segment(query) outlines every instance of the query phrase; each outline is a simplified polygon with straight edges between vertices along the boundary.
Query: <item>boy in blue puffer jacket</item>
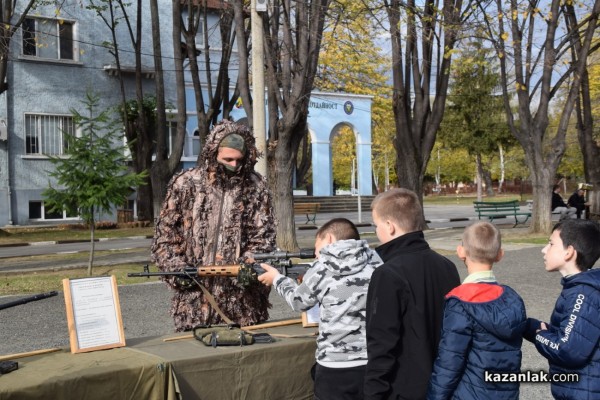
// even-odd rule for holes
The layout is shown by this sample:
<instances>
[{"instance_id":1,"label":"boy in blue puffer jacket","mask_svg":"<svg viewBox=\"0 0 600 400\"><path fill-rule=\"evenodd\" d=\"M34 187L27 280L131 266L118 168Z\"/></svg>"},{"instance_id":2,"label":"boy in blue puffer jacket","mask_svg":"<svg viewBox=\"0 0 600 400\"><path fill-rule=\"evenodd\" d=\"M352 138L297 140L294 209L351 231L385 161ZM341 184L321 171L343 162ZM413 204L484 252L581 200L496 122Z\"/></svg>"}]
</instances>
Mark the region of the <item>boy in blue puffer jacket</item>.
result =
<instances>
[{"instance_id":1,"label":"boy in blue puffer jacket","mask_svg":"<svg viewBox=\"0 0 600 400\"><path fill-rule=\"evenodd\" d=\"M561 273L563 289L557 301L549 323L544 323L530 317L527 321L527 327L524 337L535 344L536 348L549 362L549 375L553 397L557 399L600 399L600 270L590 270L600 257L600 226L596 221L576 219L562 221L556 224L548 243L543 249L545 269L550 272L557 271Z\"/></svg>"},{"instance_id":2,"label":"boy in blue puffer jacket","mask_svg":"<svg viewBox=\"0 0 600 400\"><path fill-rule=\"evenodd\" d=\"M451 291L446 297L441 340L427 394L427 399L519 399L519 383L485 382L486 373L520 373L522 336L526 322L525 306L521 297L510 287L498 284L492 270L492 265L503 257L500 232L493 224L481 221L468 226L463 233L462 244L457 247L458 257L463 260L467 267L468 275L461 285Z\"/></svg>"}]
</instances>

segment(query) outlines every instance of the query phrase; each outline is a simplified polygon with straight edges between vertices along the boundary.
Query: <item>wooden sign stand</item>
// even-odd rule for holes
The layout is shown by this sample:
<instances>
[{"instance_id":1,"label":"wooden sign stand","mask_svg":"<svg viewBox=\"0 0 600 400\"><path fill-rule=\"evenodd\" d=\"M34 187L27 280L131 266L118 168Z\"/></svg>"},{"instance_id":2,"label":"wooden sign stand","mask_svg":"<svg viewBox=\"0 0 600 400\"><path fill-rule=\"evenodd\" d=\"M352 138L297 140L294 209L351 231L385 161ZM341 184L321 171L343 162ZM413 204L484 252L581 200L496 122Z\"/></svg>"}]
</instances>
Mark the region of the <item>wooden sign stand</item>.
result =
<instances>
[{"instance_id":1,"label":"wooden sign stand","mask_svg":"<svg viewBox=\"0 0 600 400\"><path fill-rule=\"evenodd\" d=\"M126 346L116 280L115 276L106 276L63 280L63 285L70 342L71 353L87 352Z\"/></svg>"}]
</instances>

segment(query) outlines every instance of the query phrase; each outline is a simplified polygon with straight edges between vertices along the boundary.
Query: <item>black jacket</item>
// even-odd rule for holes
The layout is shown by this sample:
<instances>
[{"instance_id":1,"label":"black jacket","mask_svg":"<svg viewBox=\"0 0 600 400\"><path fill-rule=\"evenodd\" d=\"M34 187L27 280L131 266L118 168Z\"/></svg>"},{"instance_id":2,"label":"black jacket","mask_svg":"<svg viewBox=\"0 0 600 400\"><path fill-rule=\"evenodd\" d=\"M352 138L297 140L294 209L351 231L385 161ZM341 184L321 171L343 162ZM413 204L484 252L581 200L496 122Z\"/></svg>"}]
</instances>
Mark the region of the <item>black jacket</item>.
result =
<instances>
[{"instance_id":1,"label":"black jacket","mask_svg":"<svg viewBox=\"0 0 600 400\"><path fill-rule=\"evenodd\" d=\"M451 261L431 250L421 231L406 234L380 246L376 250L384 262L372 275L367 298L367 343L368 361L365 382L365 400L376 399L421 399L425 397L441 334L443 308L446 294L460 284L459 276L456 268Z\"/></svg>"},{"instance_id":2,"label":"black jacket","mask_svg":"<svg viewBox=\"0 0 600 400\"><path fill-rule=\"evenodd\" d=\"M558 207L568 207L568 206L564 201L560 195L559 193L553 192L552 194L552 198L551 209L553 210L557 208Z\"/></svg>"}]
</instances>

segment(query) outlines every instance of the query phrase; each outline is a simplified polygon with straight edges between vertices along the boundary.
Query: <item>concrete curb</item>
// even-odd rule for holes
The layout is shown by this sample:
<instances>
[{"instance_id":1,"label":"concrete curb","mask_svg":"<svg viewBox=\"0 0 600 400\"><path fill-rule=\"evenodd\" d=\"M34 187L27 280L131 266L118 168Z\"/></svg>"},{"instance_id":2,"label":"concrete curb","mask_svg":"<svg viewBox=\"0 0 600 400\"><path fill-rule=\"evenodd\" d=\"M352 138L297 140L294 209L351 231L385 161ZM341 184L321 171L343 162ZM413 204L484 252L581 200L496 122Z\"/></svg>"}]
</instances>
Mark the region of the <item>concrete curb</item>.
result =
<instances>
[{"instance_id":1,"label":"concrete curb","mask_svg":"<svg viewBox=\"0 0 600 400\"><path fill-rule=\"evenodd\" d=\"M5 247L11 247L34 246L41 246L61 244L80 243L88 243L91 241L88 239L74 239L70 240L44 241L37 242L33 242L13 243L0 244L0 248ZM101 242L115 240L129 240L150 239L154 236L151 235L141 235L137 236L120 237L108 238L103 238L95 239L94 242Z\"/></svg>"}]
</instances>

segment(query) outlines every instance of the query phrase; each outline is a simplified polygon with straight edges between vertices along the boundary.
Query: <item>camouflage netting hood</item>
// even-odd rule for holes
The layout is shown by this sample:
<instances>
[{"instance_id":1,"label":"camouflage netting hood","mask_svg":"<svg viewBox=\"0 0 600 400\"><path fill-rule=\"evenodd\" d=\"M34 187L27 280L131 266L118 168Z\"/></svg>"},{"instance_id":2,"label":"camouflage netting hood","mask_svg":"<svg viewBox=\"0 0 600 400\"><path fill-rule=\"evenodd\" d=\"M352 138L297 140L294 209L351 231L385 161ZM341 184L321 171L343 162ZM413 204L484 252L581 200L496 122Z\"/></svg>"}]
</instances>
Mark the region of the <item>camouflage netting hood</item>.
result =
<instances>
[{"instance_id":1,"label":"camouflage netting hood","mask_svg":"<svg viewBox=\"0 0 600 400\"><path fill-rule=\"evenodd\" d=\"M242 180L246 179L253 174L254 167L257 162L258 157L262 156L258 151L255 144L255 139L249 129L244 125L225 120L214 126L207 138L200 158L199 167L208 172L208 180L211 184L215 182L221 185L239 184ZM224 169L217 161L217 157L220 143L230 134L236 134L242 137L245 143L245 155L240 170L233 174L229 174L225 173Z\"/></svg>"}]
</instances>

